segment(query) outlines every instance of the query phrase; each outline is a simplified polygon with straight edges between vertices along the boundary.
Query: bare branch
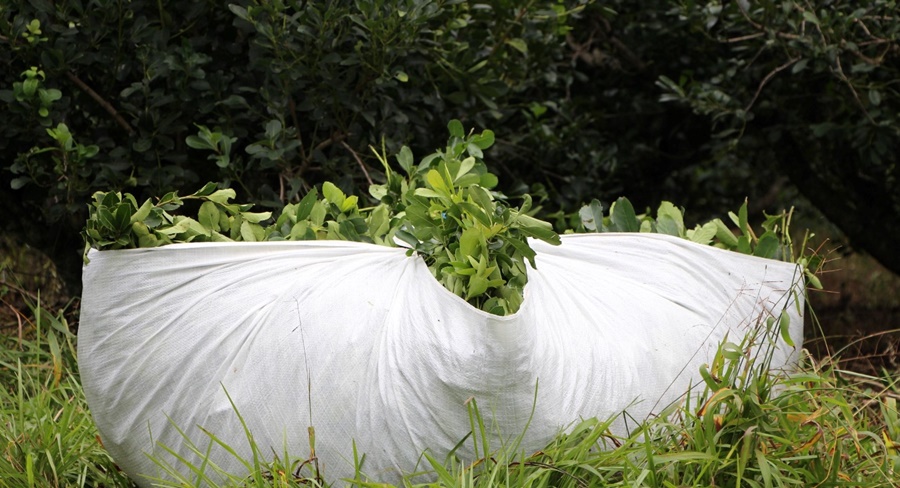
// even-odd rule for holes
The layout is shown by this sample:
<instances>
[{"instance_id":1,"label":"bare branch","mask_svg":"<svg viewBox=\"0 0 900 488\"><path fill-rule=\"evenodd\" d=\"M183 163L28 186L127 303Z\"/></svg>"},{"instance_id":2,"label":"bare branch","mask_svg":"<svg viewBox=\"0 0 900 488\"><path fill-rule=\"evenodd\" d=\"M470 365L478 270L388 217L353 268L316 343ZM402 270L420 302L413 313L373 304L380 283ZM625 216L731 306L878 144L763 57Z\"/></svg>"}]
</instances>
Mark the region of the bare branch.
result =
<instances>
[{"instance_id":1,"label":"bare branch","mask_svg":"<svg viewBox=\"0 0 900 488\"><path fill-rule=\"evenodd\" d=\"M800 56L789 60L785 63L775 68L770 72L766 76L760 83L751 101L744 110L745 112L749 112L752 107L755 103L765 85L777 74L802 59Z\"/></svg>"},{"instance_id":2,"label":"bare branch","mask_svg":"<svg viewBox=\"0 0 900 488\"><path fill-rule=\"evenodd\" d=\"M855 100L870 123L874 124L876 123L867 110L855 88L853 87L852 83L843 71L839 55L835 60L835 68L832 68L832 72L842 81L845 83L850 90Z\"/></svg>"},{"instance_id":3,"label":"bare branch","mask_svg":"<svg viewBox=\"0 0 900 488\"><path fill-rule=\"evenodd\" d=\"M756 22L751 18L741 2L737 2L738 7L741 12L742 16L752 25L758 30L763 30L764 26Z\"/></svg>"},{"instance_id":4,"label":"bare branch","mask_svg":"<svg viewBox=\"0 0 900 488\"><path fill-rule=\"evenodd\" d=\"M725 39L724 42L727 43L733 43L740 42L757 38L764 36L766 34L763 32L757 32L757 33Z\"/></svg>"},{"instance_id":5,"label":"bare branch","mask_svg":"<svg viewBox=\"0 0 900 488\"><path fill-rule=\"evenodd\" d=\"M135 133L134 129L132 128L124 118L119 115L115 108L101 96L91 88L76 75L70 71L66 71L67 77L83 91L85 92L101 105L114 119L117 123L131 135Z\"/></svg>"},{"instance_id":6,"label":"bare branch","mask_svg":"<svg viewBox=\"0 0 900 488\"><path fill-rule=\"evenodd\" d=\"M871 38L874 39L878 39L877 37L872 34L864 22L860 19L854 19L853 22L861 27L864 32Z\"/></svg>"},{"instance_id":7,"label":"bare branch","mask_svg":"<svg viewBox=\"0 0 900 488\"><path fill-rule=\"evenodd\" d=\"M349 136L349 134L335 133L328 138L316 145L302 160L301 164L296 173L296 177L300 178L310 167L315 151L324 149L334 143L342 140Z\"/></svg>"},{"instance_id":8,"label":"bare branch","mask_svg":"<svg viewBox=\"0 0 900 488\"><path fill-rule=\"evenodd\" d=\"M359 156L345 141L341 140L340 142L353 156L360 166L364 174L369 185L374 185L373 181L370 176L365 165Z\"/></svg>"}]
</instances>

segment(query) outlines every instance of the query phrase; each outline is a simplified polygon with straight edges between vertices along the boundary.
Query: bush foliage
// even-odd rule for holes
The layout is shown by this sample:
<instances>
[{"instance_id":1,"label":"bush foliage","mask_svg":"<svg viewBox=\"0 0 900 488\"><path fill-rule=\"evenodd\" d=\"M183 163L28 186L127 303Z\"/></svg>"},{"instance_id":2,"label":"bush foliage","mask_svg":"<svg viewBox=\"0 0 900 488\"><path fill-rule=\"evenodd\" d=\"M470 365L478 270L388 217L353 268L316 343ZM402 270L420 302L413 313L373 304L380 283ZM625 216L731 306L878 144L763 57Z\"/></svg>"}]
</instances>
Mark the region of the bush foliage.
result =
<instances>
[{"instance_id":1,"label":"bush foliage","mask_svg":"<svg viewBox=\"0 0 900 488\"><path fill-rule=\"evenodd\" d=\"M835 0L823 6L789 0L746 2L535 0L530 2L446 0L301 2L244 0L228 2L38 0L0 5L0 100L4 101L0 131L0 186L0 202L9 210L3 229L53 254L71 283L76 283L80 266L78 234L93 191L128 191L144 198L213 181L237 189L240 199L274 209L297 200L314 185L329 180L351 193L384 180L380 164L365 148L384 144L390 154L407 144L419 155L442 147L445 122L456 117L468 126L493 127L497 137L494 158L508 194L530 192L561 218L595 197L608 202L625 193L642 210L667 199L688 206L700 220L735 207L748 196L759 205L751 214L778 204L779 189L795 185L857 244L897 271L900 265L890 243L898 237L865 221L890 221L899 214L896 159L898 135L898 28L896 2Z\"/></svg>"},{"instance_id":2,"label":"bush foliage","mask_svg":"<svg viewBox=\"0 0 900 488\"><path fill-rule=\"evenodd\" d=\"M506 117L534 87L554 84L570 19L581 7L548 1L525 4L505 0L475 5L457 1L260 2L243 1L227 4L188 2L39 1L0 10L0 34L7 47L0 55L9 69L2 75L0 97L7 106L0 128L0 148L4 151L2 184L19 192L4 203L22 209L27 218L18 225L24 230L38 214L45 224L60 225L67 242L83 221L85 205L94 190L127 189L143 195L158 194L211 179L239 188L244 198L273 208L296 199L314 184L328 179L345 188L360 184L374 158L364 148L383 142L391 152L410 142L421 154L441 145L446 121L454 116L480 124Z\"/></svg>"}]
</instances>

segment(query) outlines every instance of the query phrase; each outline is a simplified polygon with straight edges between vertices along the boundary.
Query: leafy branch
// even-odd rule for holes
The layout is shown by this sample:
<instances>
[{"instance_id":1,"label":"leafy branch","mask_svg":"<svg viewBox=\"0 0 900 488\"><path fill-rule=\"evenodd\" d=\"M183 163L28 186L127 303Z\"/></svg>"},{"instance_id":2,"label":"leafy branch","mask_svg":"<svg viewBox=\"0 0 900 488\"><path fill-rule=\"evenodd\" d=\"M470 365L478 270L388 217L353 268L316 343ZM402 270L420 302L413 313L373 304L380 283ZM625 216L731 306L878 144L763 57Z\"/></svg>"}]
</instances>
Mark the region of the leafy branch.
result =
<instances>
[{"instance_id":1,"label":"leafy branch","mask_svg":"<svg viewBox=\"0 0 900 488\"><path fill-rule=\"evenodd\" d=\"M251 205L230 203L236 192L209 183L197 192L184 197L169 192L154 203L148 200L139 206L133 195L97 192L94 197L84 235L87 250L153 247L182 242L277 241L289 240L346 240L393 247L402 246L421 257L435 278L450 291L486 312L498 315L514 314L522 304L528 265L534 268L536 254L528 242L529 237L557 245L562 241L549 223L534 217L537 210L528 194L522 196L520 206L513 206L506 196L493 190L499 182L484 163L484 152L496 142L492 130L466 133L461 122L453 119L448 125L450 136L446 147L416 161L411 150L405 146L394 157L403 173L394 170L384 150L372 150L384 169L384 183L369 185L370 206L361 208L361 197L346 194L330 181L308 192L298 203L285 205L273 223L270 212L251 212ZM581 209L575 232L653 232L667 234L756 256L795 261L788 230L790 213L768 216L758 237L748 223L746 202L731 218L737 228L736 234L718 219L688 230L684 224L683 211L666 201L660 206L655 219L648 215L637 215L627 198L618 198L605 216L602 205L596 199ZM210 158L218 161L227 156L230 139L219 137L201 125L199 135L188 137L189 146L214 151ZM196 217L172 214L187 200L201 201ZM816 270L819 263L803 262L807 269ZM808 271L811 282L816 278Z\"/></svg>"}]
</instances>

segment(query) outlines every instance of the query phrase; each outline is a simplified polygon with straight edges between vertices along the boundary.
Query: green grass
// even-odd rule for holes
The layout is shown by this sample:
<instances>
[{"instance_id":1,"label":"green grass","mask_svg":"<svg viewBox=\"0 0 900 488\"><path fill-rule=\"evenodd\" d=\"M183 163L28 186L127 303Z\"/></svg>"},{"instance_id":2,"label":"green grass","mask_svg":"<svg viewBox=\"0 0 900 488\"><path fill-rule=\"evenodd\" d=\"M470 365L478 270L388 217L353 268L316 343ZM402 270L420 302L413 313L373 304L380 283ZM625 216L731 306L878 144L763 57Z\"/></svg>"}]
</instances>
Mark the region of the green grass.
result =
<instances>
[{"instance_id":1,"label":"green grass","mask_svg":"<svg viewBox=\"0 0 900 488\"><path fill-rule=\"evenodd\" d=\"M900 419L896 408L900 390L898 374L885 371L881 377L865 376L835 369L831 364L803 357L801 373L775 379L766 371L764 358L753 361L744 354L746 344L724 344L705 375L707 390L701 402L672 406L665 414L644 424L628 438L609 435L610 419L586 419L536 453L522 452L517 445L491 446L486 441L490 436L474 401L468 405L473 433L461 442L473 443L482 459L472 464L423 456L436 486L521 487L645 486L654 487L729 487L896 486L900 477ZM0 333L0 487L132 487L103 449L89 413L78 378L75 340L62 311L49 311L32 302L29 313L21 316L25 335ZM265 461L268 453L257 452L256 457L244 461L250 475L231 476L228 486L260 487L322 486L308 457L281 453L274 462ZM377 481L361 477L334 485L379 486ZM195 486L194 476L160 484L164 486ZM193 466L195 472L215 470L210 466ZM347 453L357 460L361 453Z\"/></svg>"},{"instance_id":2,"label":"green grass","mask_svg":"<svg viewBox=\"0 0 900 488\"><path fill-rule=\"evenodd\" d=\"M25 337L0 333L0 430L0 487L119 487L132 486L127 477L119 472L99 441L78 378L75 355L75 339L62 313L52 313L33 304L31 317L21 317L26 328Z\"/></svg>"}]
</instances>

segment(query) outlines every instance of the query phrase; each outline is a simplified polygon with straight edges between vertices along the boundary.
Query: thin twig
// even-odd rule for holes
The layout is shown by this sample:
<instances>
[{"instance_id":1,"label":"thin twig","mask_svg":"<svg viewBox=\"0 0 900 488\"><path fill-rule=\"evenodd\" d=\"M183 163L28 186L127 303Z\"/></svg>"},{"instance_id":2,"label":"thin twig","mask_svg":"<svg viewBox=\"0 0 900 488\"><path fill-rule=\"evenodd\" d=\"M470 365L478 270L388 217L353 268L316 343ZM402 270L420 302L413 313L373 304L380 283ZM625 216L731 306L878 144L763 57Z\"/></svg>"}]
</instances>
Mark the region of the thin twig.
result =
<instances>
[{"instance_id":1,"label":"thin twig","mask_svg":"<svg viewBox=\"0 0 900 488\"><path fill-rule=\"evenodd\" d=\"M348 134L336 133L324 140L315 146L303 159L300 167L294 175L298 178L302 178L302 175L309 169L315 152L323 149L331 145L336 142L341 141L350 135Z\"/></svg>"},{"instance_id":2,"label":"thin twig","mask_svg":"<svg viewBox=\"0 0 900 488\"><path fill-rule=\"evenodd\" d=\"M365 176L367 181L370 186L374 184L369 174L365 165L359 156L345 141L341 140L340 142L353 156L360 166Z\"/></svg>"},{"instance_id":3,"label":"thin twig","mask_svg":"<svg viewBox=\"0 0 900 488\"><path fill-rule=\"evenodd\" d=\"M20 294L26 295L32 299L32 300L37 301L39 297L34 293L24 289L16 285L5 280L0 280L0 285L8 287Z\"/></svg>"},{"instance_id":4,"label":"thin twig","mask_svg":"<svg viewBox=\"0 0 900 488\"><path fill-rule=\"evenodd\" d=\"M847 381L866 385L878 391L874 398L869 399L862 407L865 407L874 402L876 402L882 397L889 397L897 399L900 399L900 394L890 391L889 387L880 382L871 379L863 378L853 375L847 375L840 372L840 376Z\"/></svg>"},{"instance_id":5,"label":"thin twig","mask_svg":"<svg viewBox=\"0 0 900 488\"><path fill-rule=\"evenodd\" d=\"M764 26L754 21L749 15L744 8L741 2L737 2L738 7L743 17L752 25L759 30L763 30Z\"/></svg>"},{"instance_id":6,"label":"thin twig","mask_svg":"<svg viewBox=\"0 0 900 488\"><path fill-rule=\"evenodd\" d=\"M93 98L97 102L115 119L117 123L131 135L135 133L134 129L130 126L126 120L120 116L114 107L101 96L91 88L76 75L70 71L66 71L67 77L80 88Z\"/></svg>"},{"instance_id":7,"label":"thin twig","mask_svg":"<svg viewBox=\"0 0 900 488\"><path fill-rule=\"evenodd\" d=\"M0 299L13 313L16 316L18 324L18 343L21 350L22 343L24 336L24 325L23 318L24 316L20 310L4 299Z\"/></svg>"},{"instance_id":8,"label":"thin twig","mask_svg":"<svg viewBox=\"0 0 900 488\"><path fill-rule=\"evenodd\" d=\"M843 71L839 55L835 59L835 63L836 69L832 67L832 70L840 80L844 82L850 90L855 100L866 117L868 121L874 125L876 123L867 110L855 88L853 87L852 83Z\"/></svg>"},{"instance_id":9,"label":"thin twig","mask_svg":"<svg viewBox=\"0 0 900 488\"><path fill-rule=\"evenodd\" d=\"M854 19L853 21L854 23L859 25L863 30L870 38L877 39L876 37L872 35L872 34L863 21L859 19Z\"/></svg>"},{"instance_id":10,"label":"thin twig","mask_svg":"<svg viewBox=\"0 0 900 488\"><path fill-rule=\"evenodd\" d=\"M857 43L858 46L862 47L866 46L884 44L888 44L893 45L894 41L890 39L883 39L878 38L869 41L865 41ZM891 46L889 46L886 52L889 51Z\"/></svg>"},{"instance_id":11,"label":"thin twig","mask_svg":"<svg viewBox=\"0 0 900 488\"><path fill-rule=\"evenodd\" d=\"M758 32L753 34L749 34L732 38L727 38L722 42L729 43L734 43L754 39L765 36L767 34L764 32ZM801 39L800 35L782 32L776 32L774 35L779 38L793 40Z\"/></svg>"},{"instance_id":12,"label":"thin twig","mask_svg":"<svg viewBox=\"0 0 900 488\"><path fill-rule=\"evenodd\" d=\"M778 73L799 61L802 57L796 57L777 67L767 74L765 78L760 83L751 101L744 110L745 112L749 112L752 107L755 103L765 85Z\"/></svg>"},{"instance_id":13,"label":"thin twig","mask_svg":"<svg viewBox=\"0 0 900 488\"><path fill-rule=\"evenodd\" d=\"M725 43L734 43L757 38L765 35L765 32L757 32L757 33L725 39Z\"/></svg>"}]
</instances>

